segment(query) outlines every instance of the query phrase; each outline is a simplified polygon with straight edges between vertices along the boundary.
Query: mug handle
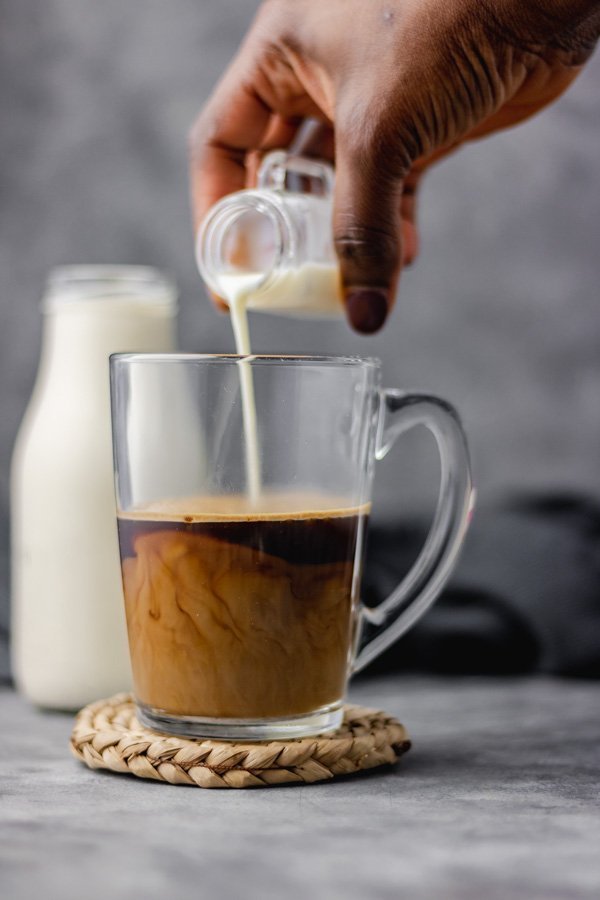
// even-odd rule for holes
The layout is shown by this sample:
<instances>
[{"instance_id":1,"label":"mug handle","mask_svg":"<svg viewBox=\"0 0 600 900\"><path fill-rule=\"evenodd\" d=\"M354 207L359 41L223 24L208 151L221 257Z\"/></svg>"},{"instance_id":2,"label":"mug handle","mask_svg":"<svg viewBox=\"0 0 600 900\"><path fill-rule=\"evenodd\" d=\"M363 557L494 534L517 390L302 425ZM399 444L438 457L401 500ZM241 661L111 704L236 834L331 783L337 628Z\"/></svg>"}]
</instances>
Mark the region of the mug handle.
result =
<instances>
[{"instance_id":1,"label":"mug handle","mask_svg":"<svg viewBox=\"0 0 600 900\"><path fill-rule=\"evenodd\" d=\"M360 671L411 627L434 602L449 578L465 536L474 506L475 493L472 485L470 461L466 438L456 411L449 403L432 395L411 393L383 388L380 392L380 405L376 436L375 460L383 459L401 434L422 424L432 432L438 444L441 466L440 490L433 524L421 552L410 570L393 592L377 607L360 606L356 645L358 649L352 667L352 673Z\"/></svg>"}]
</instances>

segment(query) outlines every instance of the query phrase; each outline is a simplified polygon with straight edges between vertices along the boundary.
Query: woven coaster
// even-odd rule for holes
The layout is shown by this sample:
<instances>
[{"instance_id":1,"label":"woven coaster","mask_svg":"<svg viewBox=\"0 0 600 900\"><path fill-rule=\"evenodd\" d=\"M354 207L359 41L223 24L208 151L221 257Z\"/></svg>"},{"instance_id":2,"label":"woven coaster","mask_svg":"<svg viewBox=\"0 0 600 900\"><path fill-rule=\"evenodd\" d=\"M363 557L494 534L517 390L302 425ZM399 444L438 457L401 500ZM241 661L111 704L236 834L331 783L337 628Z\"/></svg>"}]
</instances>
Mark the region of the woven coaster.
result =
<instances>
[{"instance_id":1,"label":"woven coaster","mask_svg":"<svg viewBox=\"0 0 600 900\"><path fill-rule=\"evenodd\" d=\"M70 743L74 755L92 769L99 768L175 784L195 785L204 788L236 788L272 786L287 783L311 783L395 763L411 746L404 726L383 712L357 706L345 706L342 726L332 734L286 741L239 743L165 736L139 725L133 698L127 694L119 695L90 704L78 713Z\"/></svg>"}]
</instances>

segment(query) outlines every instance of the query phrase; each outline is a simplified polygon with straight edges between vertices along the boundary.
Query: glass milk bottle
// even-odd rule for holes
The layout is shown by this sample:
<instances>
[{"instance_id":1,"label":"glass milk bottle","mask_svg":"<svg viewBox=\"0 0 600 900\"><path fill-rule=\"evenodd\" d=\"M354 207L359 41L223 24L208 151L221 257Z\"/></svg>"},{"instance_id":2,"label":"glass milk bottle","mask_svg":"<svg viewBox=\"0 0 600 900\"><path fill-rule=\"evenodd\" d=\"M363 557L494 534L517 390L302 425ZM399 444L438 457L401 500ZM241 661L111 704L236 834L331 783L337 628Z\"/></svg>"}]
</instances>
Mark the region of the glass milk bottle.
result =
<instances>
[{"instance_id":1,"label":"glass milk bottle","mask_svg":"<svg viewBox=\"0 0 600 900\"><path fill-rule=\"evenodd\" d=\"M338 269L332 238L332 197L335 173L329 164L276 150L266 156L259 170L256 189L238 191L225 197L211 208L200 228L195 250L201 275L211 291L233 308L239 303L249 310L301 316L341 317L343 312Z\"/></svg>"},{"instance_id":2,"label":"glass milk bottle","mask_svg":"<svg viewBox=\"0 0 600 900\"><path fill-rule=\"evenodd\" d=\"M176 294L174 286L154 269L128 266L63 267L51 273L42 307L44 319L41 356L34 390L16 441L11 472L12 534L12 644L13 668L18 688L33 702L43 707L71 709L131 686L116 530L111 441L108 354L121 351L169 351L175 349Z\"/></svg>"}]
</instances>

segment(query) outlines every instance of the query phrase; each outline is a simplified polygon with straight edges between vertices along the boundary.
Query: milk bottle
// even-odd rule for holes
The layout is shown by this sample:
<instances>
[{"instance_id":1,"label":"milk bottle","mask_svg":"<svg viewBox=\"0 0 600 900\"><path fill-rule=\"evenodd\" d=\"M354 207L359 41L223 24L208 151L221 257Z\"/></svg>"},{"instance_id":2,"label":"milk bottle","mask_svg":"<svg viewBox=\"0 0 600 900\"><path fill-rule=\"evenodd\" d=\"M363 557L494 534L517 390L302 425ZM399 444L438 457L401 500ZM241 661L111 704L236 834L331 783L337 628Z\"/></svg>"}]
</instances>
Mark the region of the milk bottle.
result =
<instances>
[{"instance_id":1,"label":"milk bottle","mask_svg":"<svg viewBox=\"0 0 600 900\"><path fill-rule=\"evenodd\" d=\"M29 699L41 706L69 709L129 687L130 676L116 530L111 443L108 354L121 351L167 351L175 349L176 294L173 285L152 269L122 266L114 267L69 267L53 272L43 304L44 326L41 357L35 388L16 441L12 469L12 648L14 673L18 687Z\"/></svg>"}]
</instances>

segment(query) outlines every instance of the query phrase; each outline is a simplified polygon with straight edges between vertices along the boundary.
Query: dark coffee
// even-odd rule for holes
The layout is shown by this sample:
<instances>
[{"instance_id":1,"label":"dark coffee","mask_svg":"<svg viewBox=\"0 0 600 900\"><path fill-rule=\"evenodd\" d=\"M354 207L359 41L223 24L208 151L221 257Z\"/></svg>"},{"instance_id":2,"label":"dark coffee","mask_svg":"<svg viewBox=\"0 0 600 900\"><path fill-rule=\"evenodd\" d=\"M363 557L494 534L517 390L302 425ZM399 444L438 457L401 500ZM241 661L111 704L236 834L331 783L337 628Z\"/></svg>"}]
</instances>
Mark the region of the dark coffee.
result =
<instances>
[{"instance_id":1,"label":"dark coffee","mask_svg":"<svg viewBox=\"0 0 600 900\"><path fill-rule=\"evenodd\" d=\"M130 649L137 697L144 705L171 715L247 719L301 715L339 701L343 694L352 639L356 599L353 595L356 548L369 508L332 508L331 499L272 496L263 498L260 509L249 511L244 497L193 498L119 516L119 534Z\"/></svg>"}]
</instances>

